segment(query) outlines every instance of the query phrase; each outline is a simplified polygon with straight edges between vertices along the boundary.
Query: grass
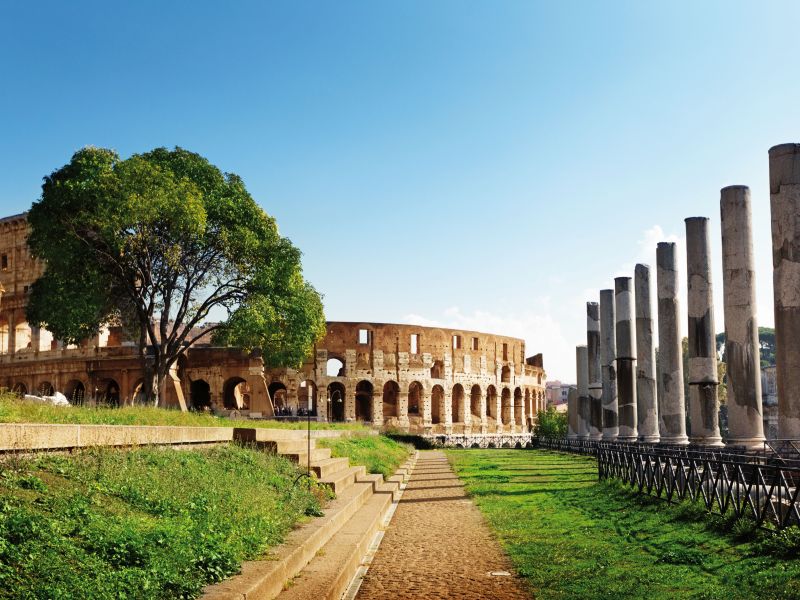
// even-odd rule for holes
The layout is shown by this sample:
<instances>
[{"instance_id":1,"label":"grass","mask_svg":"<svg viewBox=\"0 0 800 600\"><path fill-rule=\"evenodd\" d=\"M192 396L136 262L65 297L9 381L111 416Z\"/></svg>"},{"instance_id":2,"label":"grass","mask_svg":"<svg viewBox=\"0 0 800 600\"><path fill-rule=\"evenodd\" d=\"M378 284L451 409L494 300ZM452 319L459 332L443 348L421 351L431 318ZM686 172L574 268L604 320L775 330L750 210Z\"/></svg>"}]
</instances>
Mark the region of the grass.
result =
<instances>
[{"instance_id":1,"label":"grass","mask_svg":"<svg viewBox=\"0 0 800 600\"><path fill-rule=\"evenodd\" d=\"M316 439L317 446L331 448L333 457L348 457L352 465L364 465L369 473L380 473L386 478L390 477L408 457L413 449L410 445L397 442L385 436L379 435L370 435L345 438Z\"/></svg>"},{"instance_id":2,"label":"grass","mask_svg":"<svg viewBox=\"0 0 800 600\"><path fill-rule=\"evenodd\" d=\"M599 483L596 462L590 458L544 451L448 451L451 462L511 558L518 572L527 580L537 599L683 599L800 599L800 532L794 529L776 535L755 530L752 523L708 516L698 504L669 505L664 501L634 493L616 483Z\"/></svg>"},{"instance_id":3,"label":"grass","mask_svg":"<svg viewBox=\"0 0 800 600\"><path fill-rule=\"evenodd\" d=\"M68 456L50 455L26 459L11 456L0 463L0 598L28 599L61 598L124 599L195 598L204 586L236 573L242 561L263 556L269 548L279 543L297 522L319 513L328 494L324 489L295 483L299 470L286 459L231 444L208 450L143 449L127 451L104 449L91 450Z\"/></svg>"},{"instance_id":4,"label":"grass","mask_svg":"<svg viewBox=\"0 0 800 600\"><path fill-rule=\"evenodd\" d=\"M306 429L306 422L291 423L265 420L236 420L195 412L185 412L160 408L146 407L99 408L73 406L69 407L59 407L33 401L22 400L10 393L0 394L0 423L94 424L115 425L156 425L212 427L248 427L261 428ZM351 423L337 423L311 422L312 429L344 429L353 430L366 429L363 425Z\"/></svg>"}]
</instances>

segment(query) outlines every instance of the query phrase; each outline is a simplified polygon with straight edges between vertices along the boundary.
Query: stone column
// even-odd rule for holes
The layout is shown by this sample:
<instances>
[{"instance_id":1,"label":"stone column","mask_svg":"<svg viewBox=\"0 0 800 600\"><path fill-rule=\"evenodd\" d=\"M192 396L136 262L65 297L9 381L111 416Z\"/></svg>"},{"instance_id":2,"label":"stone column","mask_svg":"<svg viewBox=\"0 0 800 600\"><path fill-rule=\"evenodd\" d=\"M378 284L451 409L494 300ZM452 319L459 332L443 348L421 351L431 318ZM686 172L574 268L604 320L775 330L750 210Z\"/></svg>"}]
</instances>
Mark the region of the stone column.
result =
<instances>
[{"instance_id":1,"label":"stone column","mask_svg":"<svg viewBox=\"0 0 800 600\"><path fill-rule=\"evenodd\" d=\"M676 254L676 244L671 242L662 242L657 245L656 260L657 264L658 331L659 347L658 407L660 438L661 444L673 444L684 445L688 444L685 422L685 405L683 381L683 373Z\"/></svg>"},{"instance_id":2,"label":"stone column","mask_svg":"<svg viewBox=\"0 0 800 600\"><path fill-rule=\"evenodd\" d=\"M773 278L776 343L776 361L778 404L778 437L782 439L800 439L800 144L783 144L770 148L769 153L770 195L773 250Z\"/></svg>"},{"instance_id":3,"label":"stone column","mask_svg":"<svg viewBox=\"0 0 800 600\"><path fill-rule=\"evenodd\" d=\"M397 398L398 406L398 416L399 414L398 423L399 427L407 429L409 427L408 406L408 393L406 388L406 391L400 391Z\"/></svg>"},{"instance_id":4,"label":"stone column","mask_svg":"<svg viewBox=\"0 0 800 600\"><path fill-rule=\"evenodd\" d=\"M595 302L587 302L587 363L589 406L589 439L598 440L602 438L602 386L600 352L600 331L599 304Z\"/></svg>"},{"instance_id":5,"label":"stone column","mask_svg":"<svg viewBox=\"0 0 800 600\"><path fill-rule=\"evenodd\" d=\"M708 217L691 217L685 220L686 228L688 296L688 354L689 410L691 426L690 439L692 443L707 446L722 446L719 425L718 378L712 279Z\"/></svg>"},{"instance_id":6,"label":"stone column","mask_svg":"<svg viewBox=\"0 0 800 600\"><path fill-rule=\"evenodd\" d=\"M636 362L637 355L633 312L634 308L633 286L632 277L616 277L615 282L616 344L616 359L618 391L619 430L618 441L633 442L638 440L637 425Z\"/></svg>"},{"instance_id":7,"label":"stone column","mask_svg":"<svg viewBox=\"0 0 800 600\"><path fill-rule=\"evenodd\" d=\"M616 371L615 294L613 289L600 290L600 345L602 388L602 440L613 441L617 440L619 431L618 420L617 376Z\"/></svg>"},{"instance_id":8,"label":"stone column","mask_svg":"<svg viewBox=\"0 0 800 600\"><path fill-rule=\"evenodd\" d=\"M653 322L651 298L650 266L638 263L635 267L635 276L634 280L635 294L637 372L637 425L639 441L646 443L655 443L659 441L655 362L655 347L653 341Z\"/></svg>"},{"instance_id":9,"label":"stone column","mask_svg":"<svg viewBox=\"0 0 800 600\"><path fill-rule=\"evenodd\" d=\"M743 446L749 449L762 449L764 440L760 359L760 347L758 332L755 286L755 271L753 254L750 191L747 186L729 186L721 190L720 206L721 210L723 280L726 337L725 348L727 369L728 445Z\"/></svg>"},{"instance_id":10,"label":"stone column","mask_svg":"<svg viewBox=\"0 0 800 600\"><path fill-rule=\"evenodd\" d=\"M578 400L577 395L577 390L574 388L570 388L568 392L567 406L568 408L567 415L568 417L567 422L568 426L567 439L573 440L578 438L578 423L579 419L577 411Z\"/></svg>"},{"instance_id":11,"label":"stone column","mask_svg":"<svg viewBox=\"0 0 800 600\"><path fill-rule=\"evenodd\" d=\"M588 383L588 350L586 345L576 346L577 388L577 414L578 420L577 435L579 439L587 439L589 436L589 424L590 412L589 414L590 401Z\"/></svg>"}]
</instances>

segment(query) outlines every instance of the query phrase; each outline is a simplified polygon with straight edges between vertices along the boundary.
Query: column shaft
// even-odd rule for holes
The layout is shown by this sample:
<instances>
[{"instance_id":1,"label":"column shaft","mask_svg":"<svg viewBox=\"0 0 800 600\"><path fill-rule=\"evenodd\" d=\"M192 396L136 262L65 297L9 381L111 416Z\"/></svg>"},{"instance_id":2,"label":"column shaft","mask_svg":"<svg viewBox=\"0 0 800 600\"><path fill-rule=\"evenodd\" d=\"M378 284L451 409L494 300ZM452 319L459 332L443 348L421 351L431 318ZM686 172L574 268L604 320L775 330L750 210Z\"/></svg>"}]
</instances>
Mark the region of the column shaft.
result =
<instances>
[{"instance_id":1,"label":"column shaft","mask_svg":"<svg viewBox=\"0 0 800 600\"><path fill-rule=\"evenodd\" d=\"M584 345L576 347L577 386L578 402L577 406L578 424L578 437L581 439L588 439L590 430L590 400L588 382L588 348Z\"/></svg>"},{"instance_id":2,"label":"column shaft","mask_svg":"<svg viewBox=\"0 0 800 600\"><path fill-rule=\"evenodd\" d=\"M600 331L599 304L595 302L587 302L587 350L588 362L587 366L588 376L589 408L589 438L595 440L602 439L602 383L600 357Z\"/></svg>"},{"instance_id":3,"label":"column shaft","mask_svg":"<svg viewBox=\"0 0 800 600\"><path fill-rule=\"evenodd\" d=\"M662 242L657 245L657 282L659 357L658 382L658 405L660 440L662 444L688 445L686 433L682 357L676 252L676 244L669 242Z\"/></svg>"},{"instance_id":4,"label":"column shaft","mask_svg":"<svg viewBox=\"0 0 800 600\"><path fill-rule=\"evenodd\" d=\"M616 343L616 361L617 371L619 430L618 441L633 442L637 441L636 360L636 350L635 329L633 317L633 310L634 304L632 279L628 277L616 277L615 281Z\"/></svg>"},{"instance_id":5,"label":"column shaft","mask_svg":"<svg viewBox=\"0 0 800 600\"><path fill-rule=\"evenodd\" d=\"M616 344L615 295L613 289L600 290L600 341L603 418L602 416L603 440L616 440L619 432L618 421L618 407L616 361Z\"/></svg>"},{"instance_id":6,"label":"column shaft","mask_svg":"<svg viewBox=\"0 0 800 600\"><path fill-rule=\"evenodd\" d=\"M637 377L636 383L637 389L637 430L639 440L645 443L655 443L659 441L655 362L655 349L653 337L653 322L651 298L651 275L649 265L637 264L635 268L634 286L635 290Z\"/></svg>"}]
</instances>

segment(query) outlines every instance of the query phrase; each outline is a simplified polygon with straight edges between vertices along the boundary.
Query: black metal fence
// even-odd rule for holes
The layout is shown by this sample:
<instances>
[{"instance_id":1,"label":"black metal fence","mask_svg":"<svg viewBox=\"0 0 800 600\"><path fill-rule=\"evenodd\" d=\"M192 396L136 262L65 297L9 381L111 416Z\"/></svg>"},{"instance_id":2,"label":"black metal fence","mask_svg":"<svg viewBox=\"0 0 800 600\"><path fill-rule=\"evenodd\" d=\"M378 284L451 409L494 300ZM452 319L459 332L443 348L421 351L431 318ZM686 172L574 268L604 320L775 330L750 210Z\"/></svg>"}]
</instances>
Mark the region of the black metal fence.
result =
<instances>
[{"instance_id":1,"label":"black metal fence","mask_svg":"<svg viewBox=\"0 0 800 600\"><path fill-rule=\"evenodd\" d=\"M800 525L800 453L793 451L798 444L785 443L780 445L781 452L768 447L763 451L747 451L741 448L712 448L612 442L597 440L538 439L538 447L595 456L598 462L599 479L617 479L641 493L646 493L670 502L679 502L684 500L701 501L708 511L722 515L733 514L737 517L750 517L763 527L769 524L782 528Z\"/></svg>"}]
</instances>

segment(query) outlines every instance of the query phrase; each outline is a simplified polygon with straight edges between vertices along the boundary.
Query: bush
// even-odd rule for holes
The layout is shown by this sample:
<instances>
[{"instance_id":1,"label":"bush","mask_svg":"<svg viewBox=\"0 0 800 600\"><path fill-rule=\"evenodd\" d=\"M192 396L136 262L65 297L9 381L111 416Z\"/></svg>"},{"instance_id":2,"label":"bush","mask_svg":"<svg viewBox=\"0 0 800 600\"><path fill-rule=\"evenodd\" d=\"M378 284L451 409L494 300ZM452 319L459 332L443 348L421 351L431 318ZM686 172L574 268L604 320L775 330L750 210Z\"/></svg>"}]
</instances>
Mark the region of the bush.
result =
<instances>
[{"instance_id":1,"label":"bush","mask_svg":"<svg viewBox=\"0 0 800 600\"><path fill-rule=\"evenodd\" d=\"M550 407L545 411L538 411L537 416L537 422L534 431L534 436L551 439L557 439L564 438L567 433L567 413L558 413L554 407Z\"/></svg>"}]
</instances>

